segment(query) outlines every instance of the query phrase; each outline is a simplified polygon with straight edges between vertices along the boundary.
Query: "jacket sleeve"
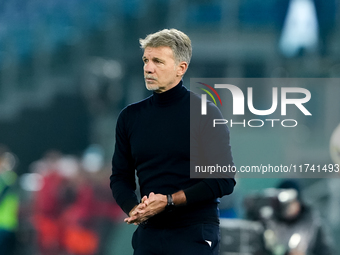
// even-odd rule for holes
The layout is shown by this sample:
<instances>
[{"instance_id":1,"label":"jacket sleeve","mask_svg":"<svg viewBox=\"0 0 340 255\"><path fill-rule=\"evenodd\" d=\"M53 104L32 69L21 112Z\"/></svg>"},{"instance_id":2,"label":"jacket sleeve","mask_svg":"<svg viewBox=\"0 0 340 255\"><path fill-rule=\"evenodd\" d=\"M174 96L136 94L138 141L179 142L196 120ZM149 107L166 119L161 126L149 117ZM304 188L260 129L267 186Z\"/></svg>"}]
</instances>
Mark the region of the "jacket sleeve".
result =
<instances>
[{"instance_id":1,"label":"jacket sleeve","mask_svg":"<svg viewBox=\"0 0 340 255\"><path fill-rule=\"evenodd\" d=\"M191 131L191 152L193 164L201 166L227 166L230 170L234 165L231 151L230 140L230 134L227 125L219 125L213 126L213 119L223 119L222 114L216 106L210 102L208 102L207 109L207 115L201 115L191 116L191 125L194 127ZM222 197L230 194L233 192L236 182L234 178L234 173L230 171L226 173L218 173L202 175L202 181L184 190L187 200L188 205L195 203ZM191 166L191 171L194 171L194 166Z\"/></svg>"},{"instance_id":2,"label":"jacket sleeve","mask_svg":"<svg viewBox=\"0 0 340 255\"><path fill-rule=\"evenodd\" d=\"M120 114L117 121L116 130L116 138L115 149L114 154L112 160L112 174L110 177L110 187L112 191L113 196L118 204L127 215L128 215L131 210L134 206L138 204L136 193L135 194L136 186L134 161L131 152L131 148L128 135L127 108L125 108Z\"/></svg>"}]
</instances>

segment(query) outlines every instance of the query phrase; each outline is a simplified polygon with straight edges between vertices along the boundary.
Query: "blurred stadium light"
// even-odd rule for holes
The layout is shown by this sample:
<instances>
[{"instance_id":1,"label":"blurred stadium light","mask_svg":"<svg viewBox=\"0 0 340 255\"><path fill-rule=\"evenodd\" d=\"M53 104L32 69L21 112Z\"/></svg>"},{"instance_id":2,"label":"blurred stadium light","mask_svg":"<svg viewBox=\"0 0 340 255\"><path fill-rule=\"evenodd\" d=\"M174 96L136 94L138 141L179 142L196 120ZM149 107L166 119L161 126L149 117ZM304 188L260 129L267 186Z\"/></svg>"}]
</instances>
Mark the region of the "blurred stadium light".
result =
<instances>
[{"instance_id":1,"label":"blurred stadium light","mask_svg":"<svg viewBox=\"0 0 340 255\"><path fill-rule=\"evenodd\" d=\"M301 50L316 50L317 43L318 39L318 24L316 12L315 7L313 1L309 0L291 0L283 30L281 37L280 44L280 48L283 54L288 57L292 57L297 55Z\"/></svg>"}]
</instances>

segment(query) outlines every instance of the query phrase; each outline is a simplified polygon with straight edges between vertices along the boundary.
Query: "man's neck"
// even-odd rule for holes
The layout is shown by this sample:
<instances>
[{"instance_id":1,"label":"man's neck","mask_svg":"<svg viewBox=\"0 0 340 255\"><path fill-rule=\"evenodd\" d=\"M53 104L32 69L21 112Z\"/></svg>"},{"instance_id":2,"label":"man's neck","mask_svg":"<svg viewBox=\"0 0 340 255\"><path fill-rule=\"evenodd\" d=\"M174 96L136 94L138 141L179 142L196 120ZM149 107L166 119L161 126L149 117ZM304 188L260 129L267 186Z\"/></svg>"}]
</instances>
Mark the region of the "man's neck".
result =
<instances>
[{"instance_id":1,"label":"man's neck","mask_svg":"<svg viewBox=\"0 0 340 255\"><path fill-rule=\"evenodd\" d=\"M158 88L160 89L153 91L159 94L167 91L173 88L179 84L182 78L181 76L178 80L177 78L176 81L172 83L173 84L167 86L163 88Z\"/></svg>"}]
</instances>

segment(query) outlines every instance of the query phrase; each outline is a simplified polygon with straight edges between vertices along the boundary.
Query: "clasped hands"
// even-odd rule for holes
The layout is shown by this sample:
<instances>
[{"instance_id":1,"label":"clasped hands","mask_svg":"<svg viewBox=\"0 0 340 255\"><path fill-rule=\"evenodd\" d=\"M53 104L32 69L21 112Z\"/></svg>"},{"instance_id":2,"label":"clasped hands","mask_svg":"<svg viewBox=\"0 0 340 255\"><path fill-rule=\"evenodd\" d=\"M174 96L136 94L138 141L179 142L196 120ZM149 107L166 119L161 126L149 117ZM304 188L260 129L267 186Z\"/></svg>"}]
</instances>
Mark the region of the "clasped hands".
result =
<instances>
[{"instance_id":1,"label":"clasped hands","mask_svg":"<svg viewBox=\"0 0 340 255\"><path fill-rule=\"evenodd\" d=\"M165 210L165 208L167 204L167 196L165 195L159 194L155 194L151 192L148 197L144 196L140 204L135 206L129 213L129 217L124 219L124 220L127 224L131 224L138 225L153 216Z\"/></svg>"}]
</instances>

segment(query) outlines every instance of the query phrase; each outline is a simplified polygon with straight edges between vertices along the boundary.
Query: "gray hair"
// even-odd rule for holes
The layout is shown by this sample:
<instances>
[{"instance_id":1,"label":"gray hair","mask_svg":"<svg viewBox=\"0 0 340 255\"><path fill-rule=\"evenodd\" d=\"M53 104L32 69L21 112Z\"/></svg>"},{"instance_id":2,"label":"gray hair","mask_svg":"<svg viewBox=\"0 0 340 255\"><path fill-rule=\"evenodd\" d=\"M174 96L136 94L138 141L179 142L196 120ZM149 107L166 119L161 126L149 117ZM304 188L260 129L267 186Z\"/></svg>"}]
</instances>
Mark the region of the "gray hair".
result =
<instances>
[{"instance_id":1,"label":"gray hair","mask_svg":"<svg viewBox=\"0 0 340 255\"><path fill-rule=\"evenodd\" d=\"M189 65L191 59L192 53L191 40L187 35L180 31L176 29L164 29L152 34L147 35L146 39L141 39L139 40L141 48L145 49L147 47L152 47L154 48L163 46L167 46L171 48L173 52L175 60L178 63L184 61Z\"/></svg>"}]
</instances>

